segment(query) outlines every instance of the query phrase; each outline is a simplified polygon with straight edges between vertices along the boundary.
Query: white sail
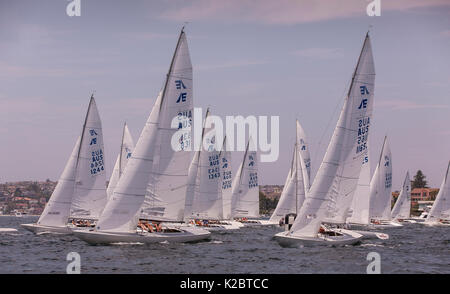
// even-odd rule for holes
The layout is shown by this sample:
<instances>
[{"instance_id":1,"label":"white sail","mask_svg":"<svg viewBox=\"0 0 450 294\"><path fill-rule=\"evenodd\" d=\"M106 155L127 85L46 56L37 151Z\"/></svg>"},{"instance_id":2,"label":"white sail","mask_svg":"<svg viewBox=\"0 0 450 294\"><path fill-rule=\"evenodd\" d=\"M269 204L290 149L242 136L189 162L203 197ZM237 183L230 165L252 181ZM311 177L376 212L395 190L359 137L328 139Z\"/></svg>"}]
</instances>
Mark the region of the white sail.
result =
<instances>
[{"instance_id":1,"label":"white sail","mask_svg":"<svg viewBox=\"0 0 450 294\"><path fill-rule=\"evenodd\" d=\"M296 143L294 147L294 151L290 169L281 195L276 207L270 219L271 222L277 222L287 214L292 213L297 214L303 204L305 198L310 186L310 175L311 161L305 133L297 119L296 124Z\"/></svg>"},{"instance_id":2,"label":"white sail","mask_svg":"<svg viewBox=\"0 0 450 294\"><path fill-rule=\"evenodd\" d=\"M282 192L276 208L275 209L270 218L270 222L277 222L287 214L292 213L297 214L301 207L305 198L306 193L305 186L303 180L302 162L300 150L299 145L295 144L292 160L291 167L289 171L288 177Z\"/></svg>"},{"instance_id":3,"label":"white sail","mask_svg":"<svg viewBox=\"0 0 450 294\"><path fill-rule=\"evenodd\" d=\"M440 189L426 220L426 222L436 222L440 220L444 220L449 221L450 219L450 182L449 178L450 166L450 161L449 161L446 173L443 181L440 187Z\"/></svg>"},{"instance_id":4,"label":"white sail","mask_svg":"<svg viewBox=\"0 0 450 294\"><path fill-rule=\"evenodd\" d=\"M153 164L154 143L156 135L158 118L159 118L161 99L161 92L157 98L149 116L134 149L116 186L99 220L97 230L126 231L132 231L136 229L137 221L135 217L143 203Z\"/></svg>"},{"instance_id":5,"label":"white sail","mask_svg":"<svg viewBox=\"0 0 450 294\"><path fill-rule=\"evenodd\" d=\"M355 190L361 167L361 161L365 155L367 136L361 131L367 129L364 120L368 115L369 107L372 102L373 97L375 72L369 35L367 33L364 43L353 77L352 82L333 135L323 160L303 205L290 231L293 234L300 236L317 237L320 225L327 215L328 211L328 205L331 200L330 192L336 191L336 186L344 194Z\"/></svg>"},{"instance_id":6,"label":"white sail","mask_svg":"<svg viewBox=\"0 0 450 294\"><path fill-rule=\"evenodd\" d=\"M259 197L258 174L258 153L251 137L248 142L243 161L240 166L237 174L236 175L236 181L233 185L232 198L232 214L233 218L246 217L256 218L259 217ZM250 146L253 146L252 150L249 149Z\"/></svg>"},{"instance_id":7,"label":"white sail","mask_svg":"<svg viewBox=\"0 0 450 294\"><path fill-rule=\"evenodd\" d=\"M70 218L98 219L106 203L106 176L104 164L104 151L102 129L101 121L93 95L90 101L88 110L83 128L77 160L75 188L71 207Z\"/></svg>"},{"instance_id":8,"label":"white sail","mask_svg":"<svg viewBox=\"0 0 450 294\"><path fill-rule=\"evenodd\" d=\"M176 221L182 221L184 216L185 201L188 172L192 147L191 130L193 107L193 74L186 36L182 29L167 78L163 94L156 141L153 167L146 195L146 202L142 209L142 216L153 220Z\"/></svg>"},{"instance_id":9,"label":"white sail","mask_svg":"<svg viewBox=\"0 0 450 294\"><path fill-rule=\"evenodd\" d=\"M391 202L392 194L391 196L392 182L392 161L391 152L387 141L387 137L385 137L381 154L374 174L371 181L370 188L370 199L369 216L371 220L384 220L391 221Z\"/></svg>"},{"instance_id":10,"label":"white sail","mask_svg":"<svg viewBox=\"0 0 450 294\"><path fill-rule=\"evenodd\" d=\"M216 139L216 134L214 129L208 128L204 128L204 134L202 137L202 144L198 164L198 169L195 186L192 213L192 218L211 219L223 219L222 192L221 184L220 153ZM209 112L208 110L205 121L207 119Z\"/></svg>"},{"instance_id":11,"label":"white sail","mask_svg":"<svg viewBox=\"0 0 450 294\"><path fill-rule=\"evenodd\" d=\"M197 178L198 168L199 163L200 153L199 151L196 151L191 162L189 167L187 179L187 183L185 201L184 217L184 221L187 222L191 219L193 210L193 206L195 190Z\"/></svg>"},{"instance_id":12,"label":"white sail","mask_svg":"<svg viewBox=\"0 0 450 294\"><path fill-rule=\"evenodd\" d=\"M64 226L67 224L75 185L76 167L77 157L79 150L81 138L79 136L63 171L51 196L46 206L37 223L38 225L55 226Z\"/></svg>"},{"instance_id":13,"label":"white sail","mask_svg":"<svg viewBox=\"0 0 450 294\"><path fill-rule=\"evenodd\" d=\"M392 219L406 219L410 218L411 204L411 183L409 173L407 171L402 188L394 206L391 213Z\"/></svg>"},{"instance_id":14,"label":"white sail","mask_svg":"<svg viewBox=\"0 0 450 294\"><path fill-rule=\"evenodd\" d=\"M355 78L349 94L355 96L359 96L363 99L358 107L366 107L365 115L358 120L358 140L357 144L361 146L361 150L357 155L362 159L358 162L349 157L350 162L339 166L333 187L329 192L331 201L329 205L330 209L330 215L325 222L337 223L341 224L345 223L351 212L351 207L355 193L358 187L358 183L361 176L361 168L364 173L367 173L367 167L362 167L360 162L364 162L366 157L368 157L368 150L370 127L372 119L373 107L373 100L374 90L370 91L368 85L374 86L375 76L370 44L366 49L367 58L371 60L365 64L365 69L361 69L366 73L360 75Z\"/></svg>"},{"instance_id":15,"label":"white sail","mask_svg":"<svg viewBox=\"0 0 450 294\"><path fill-rule=\"evenodd\" d=\"M305 190L306 191L308 191L310 187L310 181L311 173L310 175L311 167L311 161L308 144L307 145L306 135L302 127L298 121L297 119L296 124L296 138L300 155L303 160L304 164L305 165L301 168L307 171L303 171L302 173Z\"/></svg>"},{"instance_id":16,"label":"white sail","mask_svg":"<svg viewBox=\"0 0 450 294\"><path fill-rule=\"evenodd\" d=\"M370 185L371 177L370 168L369 145L369 141L367 141L367 155L363 158L361 170L358 182L357 187L354 194L351 207L351 216L346 221L350 223L361 224L369 224L369 216L370 194Z\"/></svg>"},{"instance_id":17,"label":"white sail","mask_svg":"<svg viewBox=\"0 0 450 294\"><path fill-rule=\"evenodd\" d=\"M220 152L221 173L222 183L221 181L222 191L222 195L223 219L231 219L232 217L231 211L232 193L232 185L233 177L232 179L231 153L227 144L227 139L225 135L224 139L221 154Z\"/></svg>"},{"instance_id":18,"label":"white sail","mask_svg":"<svg viewBox=\"0 0 450 294\"><path fill-rule=\"evenodd\" d=\"M107 195L108 199L110 198L115 189L119 179L123 173L124 170L129 158L131 157L134 147L134 142L130 132L126 123L125 122L123 129L121 145L120 151L115 164L112 175L111 175L107 189Z\"/></svg>"}]
</instances>

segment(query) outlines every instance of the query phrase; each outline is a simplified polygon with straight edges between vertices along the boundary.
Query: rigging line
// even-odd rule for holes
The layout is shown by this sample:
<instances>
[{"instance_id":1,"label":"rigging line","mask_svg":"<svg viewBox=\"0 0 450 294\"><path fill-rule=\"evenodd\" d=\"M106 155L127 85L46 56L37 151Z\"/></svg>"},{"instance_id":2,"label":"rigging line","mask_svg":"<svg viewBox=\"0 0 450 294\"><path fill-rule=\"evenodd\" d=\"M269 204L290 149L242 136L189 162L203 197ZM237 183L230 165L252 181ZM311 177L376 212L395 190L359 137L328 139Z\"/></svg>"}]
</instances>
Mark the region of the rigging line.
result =
<instances>
[{"instance_id":1,"label":"rigging line","mask_svg":"<svg viewBox=\"0 0 450 294\"><path fill-rule=\"evenodd\" d=\"M336 114L338 109L342 102L342 98L344 98L346 94L345 94L347 90L350 86L353 80L349 80L347 84L343 90L342 94L340 95L337 103L323 132L319 141L315 152L314 157L312 162L317 162L317 157L319 153L319 149L320 149L324 138L326 134L330 128L330 125ZM315 165L318 170L319 166Z\"/></svg>"}]
</instances>

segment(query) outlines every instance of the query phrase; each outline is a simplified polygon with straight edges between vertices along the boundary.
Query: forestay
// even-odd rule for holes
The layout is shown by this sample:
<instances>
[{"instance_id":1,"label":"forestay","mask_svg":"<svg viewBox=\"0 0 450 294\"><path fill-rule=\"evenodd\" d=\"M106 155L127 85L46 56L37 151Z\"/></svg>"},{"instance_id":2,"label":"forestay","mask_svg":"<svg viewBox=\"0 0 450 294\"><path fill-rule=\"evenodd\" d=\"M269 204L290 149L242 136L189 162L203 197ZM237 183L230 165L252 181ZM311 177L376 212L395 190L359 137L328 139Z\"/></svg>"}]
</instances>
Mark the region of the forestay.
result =
<instances>
[{"instance_id":1,"label":"forestay","mask_svg":"<svg viewBox=\"0 0 450 294\"><path fill-rule=\"evenodd\" d=\"M97 230L124 231L126 232L135 230L138 221L136 216L143 203L153 164L154 143L156 134L161 102L161 93L159 93L154 105L134 149L116 186L99 220Z\"/></svg>"},{"instance_id":2,"label":"forestay","mask_svg":"<svg viewBox=\"0 0 450 294\"><path fill-rule=\"evenodd\" d=\"M63 171L51 196L46 206L37 223L38 225L55 226L64 226L67 224L75 185L76 167L77 158L79 150L81 138L79 136Z\"/></svg>"}]
</instances>

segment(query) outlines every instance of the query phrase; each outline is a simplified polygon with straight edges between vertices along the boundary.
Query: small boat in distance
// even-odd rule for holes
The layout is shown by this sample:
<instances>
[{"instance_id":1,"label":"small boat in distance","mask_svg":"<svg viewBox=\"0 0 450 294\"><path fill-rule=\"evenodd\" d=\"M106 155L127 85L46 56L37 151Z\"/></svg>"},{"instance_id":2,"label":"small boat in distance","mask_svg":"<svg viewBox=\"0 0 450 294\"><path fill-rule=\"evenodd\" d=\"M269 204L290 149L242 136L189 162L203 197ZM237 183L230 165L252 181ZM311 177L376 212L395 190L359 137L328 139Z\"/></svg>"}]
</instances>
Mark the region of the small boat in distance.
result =
<instances>
[{"instance_id":1,"label":"small boat in distance","mask_svg":"<svg viewBox=\"0 0 450 294\"><path fill-rule=\"evenodd\" d=\"M232 218L236 221L243 224L245 226L250 226L273 225L273 224L265 222L259 218L259 196L258 173L258 162L259 160L256 146L251 138L249 138L244 155L243 160L239 167L234 179L232 186L231 211Z\"/></svg>"},{"instance_id":2,"label":"small boat in distance","mask_svg":"<svg viewBox=\"0 0 450 294\"><path fill-rule=\"evenodd\" d=\"M298 121L296 121L296 142L294 145L293 155L290 169L281 195L277 205L269 220L271 223L282 226L285 224L286 215L290 215L295 218L304 202L310 184L309 180L310 160L309 149L307 145L304 131Z\"/></svg>"},{"instance_id":3,"label":"small boat in distance","mask_svg":"<svg viewBox=\"0 0 450 294\"><path fill-rule=\"evenodd\" d=\"M394 228L403 226L398 222L392 221L391 216L391 202L392 196L391 192L392 188L392 156L387 139L387 137L385 137L380 155L379 160L370 184L369 201L369 209L365 219L360 219L362 223L349 223L349 227L353 229L367 228L372 229Z\"/></svg>"},{"instance_id":4,"label":"small boat in distance","mask_svg":"<svg viewBox=\"0 0 450 294\"><path fill-rule=\"evenodd\" d=\"M411 182L409 172L407 172L404 180L402 188L391 212L392 219L394 222L398 222L402 223L403 222L416 223L416 221L411 218Z\"/></svg>"},{"instance_id":5,"label":"small boat in distance","mask_svg":"<svg viewBox=\"0 0 450 294\"><path fill-rule=\"evenodd\" d=\"M450 161L449 161L445 175L439 191L434 202L432 207L429 212L425 221L423 224L430 226L450 226L450 176L449 178L450 170Z\"/></svg>"}]
</instances>

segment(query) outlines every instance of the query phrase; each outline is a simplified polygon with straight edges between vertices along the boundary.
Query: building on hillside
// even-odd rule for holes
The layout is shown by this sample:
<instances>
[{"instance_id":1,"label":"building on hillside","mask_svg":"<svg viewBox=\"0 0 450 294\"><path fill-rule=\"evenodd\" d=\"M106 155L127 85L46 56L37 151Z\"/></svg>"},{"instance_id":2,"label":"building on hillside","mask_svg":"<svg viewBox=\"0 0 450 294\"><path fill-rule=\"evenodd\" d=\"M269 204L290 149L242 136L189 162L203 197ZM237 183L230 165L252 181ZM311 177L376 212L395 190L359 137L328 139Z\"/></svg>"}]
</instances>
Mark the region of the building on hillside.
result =
<instances>
[{"instance_id":1,"label":"building on hillside","mask_svg":"<svg viewBox=\"0 0 450 294\"><path fill-rule=\"evenodd\" d=\"M418 203L418 201L434 201L435 196L436 196L439 189L435 188L414 188L411 192L411 201L414 203Z\"/></svg>"}]
</instances>

